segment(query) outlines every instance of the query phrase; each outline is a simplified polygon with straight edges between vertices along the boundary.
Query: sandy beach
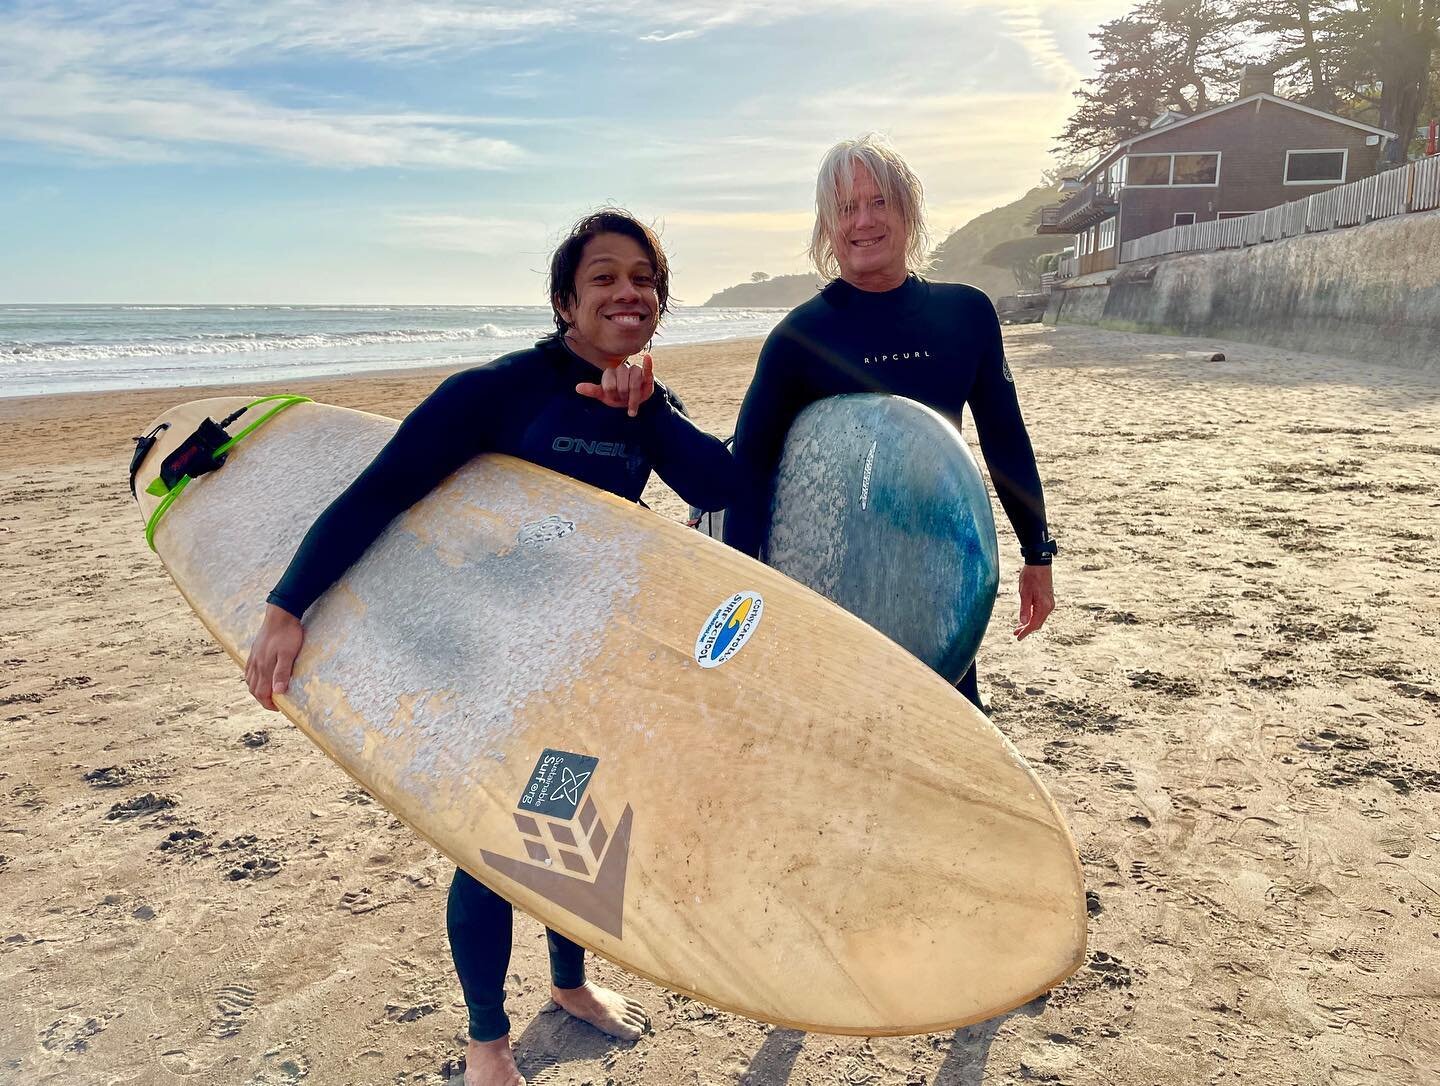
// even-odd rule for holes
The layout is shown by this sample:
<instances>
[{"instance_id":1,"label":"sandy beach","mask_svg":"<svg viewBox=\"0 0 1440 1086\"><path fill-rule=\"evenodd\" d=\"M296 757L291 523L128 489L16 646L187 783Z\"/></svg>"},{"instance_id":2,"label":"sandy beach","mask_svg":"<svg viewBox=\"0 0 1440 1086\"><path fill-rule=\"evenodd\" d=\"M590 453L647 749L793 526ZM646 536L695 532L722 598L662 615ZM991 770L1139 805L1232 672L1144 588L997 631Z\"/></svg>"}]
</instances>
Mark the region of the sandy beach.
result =
<instances>
[{"instance_id":1,"label":"sandy beach","mask_svg":"<svg viewBox=\"0 0 1440 1086\"><path fill-rule=\"evenodd\" d=\"M803 1035L715 1012L596 962L591 974L645 1002L656 1028L634 1045L618 1044L547 1006L544 931L519 917L509 998L521 1068L534 1086L1119 1084L1241 1083L1359 1086L1440 1082L1440 586L1434 551L1440 518L1440 370L1428 374L1230 343L1026 325L1005 334L1063 555L1054 569L1059 607L1043 632L1019 645L1011 637L1018 552L1001 514L1002 594L979 665L995 720L1039 773L1072 825L1091 897L1090 960L1067 984L1016 1013L948 1035L868 1040ZM280 716L260 710L149 551L124 479L134 433L163 409L202 390L0 399L0 1083L458 1084L465 1016L446 947L443 902L453 866L392 818ZM729 433L759 344L740 340L657 351L656 368L708 430ZM433 372L304 382L287 390L398 417L436 385ZM657 483L647 498L663 515L682 516L681 502ZM1203 361L1200 348L1225 350L1228 362Z\"/></svg>"}]
</instances>

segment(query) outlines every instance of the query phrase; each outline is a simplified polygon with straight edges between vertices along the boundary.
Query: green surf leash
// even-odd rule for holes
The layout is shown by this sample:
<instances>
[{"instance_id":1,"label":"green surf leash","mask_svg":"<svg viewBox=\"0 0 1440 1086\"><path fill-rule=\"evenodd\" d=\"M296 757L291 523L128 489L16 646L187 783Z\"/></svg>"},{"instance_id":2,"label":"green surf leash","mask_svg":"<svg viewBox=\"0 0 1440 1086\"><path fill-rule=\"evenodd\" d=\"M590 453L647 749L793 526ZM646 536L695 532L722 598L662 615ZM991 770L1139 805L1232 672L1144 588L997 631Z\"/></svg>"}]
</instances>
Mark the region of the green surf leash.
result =
<instances>
[{"instance_id":1,"label":"green surf leash","mask_svg":"<svg viewBox=\"0 0 1440 1086\"><path fill-rule=\"evenodd\" d=\"M250 410L266 403L276 404L233 437L226 435L227 439L210 451L211 460L222 461L231 449L281 412L294 405L313 401L307 396L280 394L260 398L231 414L217 426L208 419L196 432L197 436L207 429L206 424L223 434L225 427ZM192 475L186 472L170 487L160 476L146 487L146 493L163 498L147 521L145 534L147 545L155 551L154 534L162 518L193 479Z\"/></svg>"}]
</instances>

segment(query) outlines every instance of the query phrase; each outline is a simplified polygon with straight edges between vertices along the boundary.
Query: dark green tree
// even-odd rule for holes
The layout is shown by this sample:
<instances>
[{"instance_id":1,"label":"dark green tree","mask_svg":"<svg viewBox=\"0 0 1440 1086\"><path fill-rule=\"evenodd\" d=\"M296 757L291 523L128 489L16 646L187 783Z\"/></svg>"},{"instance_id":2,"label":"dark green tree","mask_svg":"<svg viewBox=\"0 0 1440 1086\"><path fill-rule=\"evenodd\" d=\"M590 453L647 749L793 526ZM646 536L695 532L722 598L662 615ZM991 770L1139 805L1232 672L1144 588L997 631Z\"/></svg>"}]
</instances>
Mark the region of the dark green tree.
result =
<instances>
[{"instance_id":1,"label":"dark green tree","mask_svg":"<svg viewBox=\"0 0 1440 1086\"><path fill-rule=\"evenodd\" d=\"M1416 138L1415 130L1431 97L1431 75L1440 46L1440 0L1357 0L1334 15L1334 24L1344 57L1338 75L1358 99L1373 103L1378 112L1378 126L1398 133L1400 138L1387 145L1385 160L1391 165L1403 164Z\"/></svg>"},{"instance_id":2,"label":"dark green tree","mask_svg":"<svg viewBox=\"0 0 1440 1086\"><path fill-rule=\"evenodd\" d=\"M1096 44L1091 54L1100 62L1097 76L1076 92L1079 106L1059 136L1058 154L1085 158L1147 128L1151 121L1166 109L1187 113L1208 109L1234 90L1241 56L1235 0L1142 0L1127 16L1103 24L1091 37Z\"/></svg>"},{"instance_id":3,"label":"dark green tree","mask_svg":"<svg viewBox=\"0 0 1440 1086\"><path fill-rule=\"evenodd\" d=\"M1261 63L1273 73L1285 97L1334 113L1340 104L1335 87L1335 73L1343 63L1343 47L1337 33L1336 16L1354 4L1342 0L1237 0L1237 16L1245 33L1262 48Z\"/></svg>"}]
</instances>

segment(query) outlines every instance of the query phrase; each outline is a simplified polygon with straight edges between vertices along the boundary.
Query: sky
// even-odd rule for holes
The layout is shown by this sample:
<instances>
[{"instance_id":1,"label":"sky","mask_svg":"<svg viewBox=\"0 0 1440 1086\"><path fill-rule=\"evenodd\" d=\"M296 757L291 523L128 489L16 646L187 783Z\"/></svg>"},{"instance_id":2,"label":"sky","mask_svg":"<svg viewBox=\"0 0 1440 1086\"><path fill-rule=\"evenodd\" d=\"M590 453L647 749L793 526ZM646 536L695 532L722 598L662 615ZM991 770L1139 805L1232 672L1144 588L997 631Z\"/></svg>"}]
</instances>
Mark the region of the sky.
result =
<instances>
[{"instance_id":1,"label":"sky","mask_svg":"<svg viewBox=\"0 0 1440 1086\"><path fill-rule=\"evenodd\" d=\"M818 160L833 141L872 130L888 136L922 178L936 242L975 215L1010 201L1038 182L1080 82L1092 72L1089 32L1128 9L1130 0L891 0L735 0L731 3L556 0L544 5L456 0L150 0L0 0L0 303L543 304L547 255L572 222L594 206L617 203L657 226L671 262L676 301L691 305L759 270L772 275L804 271Z\"/></svg>"}]
</instances>

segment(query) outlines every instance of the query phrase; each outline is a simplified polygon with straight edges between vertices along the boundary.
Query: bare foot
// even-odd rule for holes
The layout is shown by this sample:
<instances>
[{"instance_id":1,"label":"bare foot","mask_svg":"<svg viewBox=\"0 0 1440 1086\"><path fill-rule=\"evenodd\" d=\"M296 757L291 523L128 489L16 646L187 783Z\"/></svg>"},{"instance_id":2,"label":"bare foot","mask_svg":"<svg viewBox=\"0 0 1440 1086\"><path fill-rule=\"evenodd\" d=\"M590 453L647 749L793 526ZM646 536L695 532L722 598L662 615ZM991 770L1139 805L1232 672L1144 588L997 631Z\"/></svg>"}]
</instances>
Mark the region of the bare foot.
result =
<instances>
[{"instance_id":1,"label":"bare foot","mask_svg":"<svg viewBox=\"0 0 1440 1086\"><path fill-rule=\"evenodd\" d=\"M637 1040L650 1026L649 1017L640 1004L617 993L588 981L579 988L562 989L552 986L551 995L555 1003L570 1014L588 1023L610 1036L629 1041Z\"/></svg>"},{"instance_id":2,"label":"bare foot","mask_svg":"<svg viewBox=\"0 0 1440 1086\"><path fill-rule=\"evenodd\" d=\"M492 1041L483 1043L470 1039L467 1044L464 1086L526 1086L525 1079L518 1073L508 1035Z\"/></svg>"}]
</instances>

